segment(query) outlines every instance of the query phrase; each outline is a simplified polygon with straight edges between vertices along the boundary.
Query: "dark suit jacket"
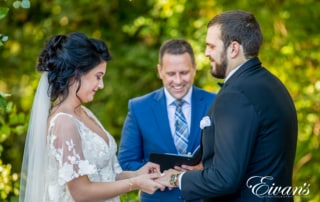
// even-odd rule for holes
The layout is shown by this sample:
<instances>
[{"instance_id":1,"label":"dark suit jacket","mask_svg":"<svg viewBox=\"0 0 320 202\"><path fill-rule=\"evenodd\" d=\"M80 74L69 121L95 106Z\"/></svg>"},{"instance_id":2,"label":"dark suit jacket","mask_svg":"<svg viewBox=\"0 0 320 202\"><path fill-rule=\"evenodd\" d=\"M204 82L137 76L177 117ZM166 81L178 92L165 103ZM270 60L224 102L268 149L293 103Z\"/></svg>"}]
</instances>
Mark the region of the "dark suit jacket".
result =
<instances>
[{"instance_id":1,"label":"dark suit jacket","mask_svg":"<svg viewBox=\"0 0 320 202\"><path fill-rule=\"evenodd\" d=\"M188 172L181 177L183 196L189 200L198 198L207 199L203 201L235 201L239 202L274 201L293 201L292 197L278 192L267 192L272 187L280 186L284 188L292 185L292 176L297 138L297 117L294 104L286 88L278 79L262 66L258 58L253 58L241 66L226 82L218 94L207 115L211 118L211 126L204 128L202 134L203 158L204 170Z\"/></svg>"},{"instance_id":2,"label":"dark suit jacket","mask_svg":"<svg viewBox=\"0 0 320 202\"><path fill-rule=\"evenodd\" d=\"M125 170L137 170L147 162L149 161L149 156L151 152L164 153L177 153L177 151L172 136L168 119L166 99L163 88L162 88L141 97L135 98L129 101L129 111L123 127L118 157L121 167ZM200 121L207 112L215 96L216 95L193 86L193 89L191 99L191 124L188 148L188 152L193 152L200 143L201 132L200 131ZM178 188L171 191L168 190L163 192L159 191L152 195L142 193L140 199L142 201L157 201L174 202L183 201L180 190Z\"/></svg>"}]
</instances>

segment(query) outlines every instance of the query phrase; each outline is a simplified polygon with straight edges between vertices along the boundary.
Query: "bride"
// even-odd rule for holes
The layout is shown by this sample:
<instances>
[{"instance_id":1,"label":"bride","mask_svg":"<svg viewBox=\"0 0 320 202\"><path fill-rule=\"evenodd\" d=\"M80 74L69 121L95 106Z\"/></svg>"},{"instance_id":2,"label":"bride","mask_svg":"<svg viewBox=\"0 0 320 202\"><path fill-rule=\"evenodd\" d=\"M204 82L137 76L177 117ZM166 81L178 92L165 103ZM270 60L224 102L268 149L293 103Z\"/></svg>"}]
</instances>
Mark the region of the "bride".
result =
<instances>
[{"instance_id":1,"label":"bride","mask_svg":"<svg viewBox=\"0 0 320 202\"><path fill-rule=\"evenodd\" d=\"M113 137L109 134L91 111L81 104L93 101L96 92L104 87L103 78L105 74L107 63L111 58L107 46L103 41L86 37L84 34L75 32L68 35L56 35L47 42L39 57L37 68L42 74L34 100L24 152L21 175L20 201L30 202L45 201L51 202L90 201L101 201L118 202L120 194L139 189L151 194L158 189L165 189L162 185L153 180L160 176L159 165L148 162L144 167L136 171L123 171L119 165L116 156L117 145Z\"/></svg>"}]
</instances>

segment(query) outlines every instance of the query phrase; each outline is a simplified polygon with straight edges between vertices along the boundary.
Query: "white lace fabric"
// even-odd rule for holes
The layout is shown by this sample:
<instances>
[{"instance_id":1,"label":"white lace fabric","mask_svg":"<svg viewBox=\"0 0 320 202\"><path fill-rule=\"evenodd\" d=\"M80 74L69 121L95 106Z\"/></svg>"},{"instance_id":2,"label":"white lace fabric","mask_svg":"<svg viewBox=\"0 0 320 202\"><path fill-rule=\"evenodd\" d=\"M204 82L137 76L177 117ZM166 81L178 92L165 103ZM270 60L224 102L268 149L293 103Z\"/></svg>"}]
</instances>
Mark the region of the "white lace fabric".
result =
<instances>
[{"instance_id":1,"label":"white lace fabric","mask_svg":"<svg viewBox=\"0 0 320 202\"><path fill-rule=\"evenodd\" d=\"M116 174L123 172L116 157L117 146L113 137L107 132L96 118L88 109L83 107L83 108L87 113L104 131L108 138L109 142L107 144L104 139L84 125L82 122L72 115L64 113L58 113L50 120L47 139L48 153L48 168L46 172L45 197L45 201L56 202L69 202L73 201L66 183L80 176L87 175L90 181L95 182L110 182L115 181ZM105 201L108 202L120 202L119 196Z\"/></svg>"}]
</instances>

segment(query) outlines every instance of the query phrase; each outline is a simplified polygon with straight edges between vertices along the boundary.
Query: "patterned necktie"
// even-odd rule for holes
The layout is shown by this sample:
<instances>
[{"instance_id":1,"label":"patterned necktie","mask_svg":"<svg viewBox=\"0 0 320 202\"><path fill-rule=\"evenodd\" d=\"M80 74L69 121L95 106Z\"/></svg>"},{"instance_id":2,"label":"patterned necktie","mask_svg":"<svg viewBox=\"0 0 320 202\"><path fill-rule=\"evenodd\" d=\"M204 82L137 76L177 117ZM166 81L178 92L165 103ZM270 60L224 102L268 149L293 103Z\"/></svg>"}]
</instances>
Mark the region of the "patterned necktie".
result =
<instances>
[{"instance_id":1,"label":"patterned necktie","mask_svg":"<svg viewBox=\"0 0 320 202\"><path fill-rule=\"evenodd\" d=\"M175 116L175 132L174 141L179 154L186 154L187 149L188 145L188 135L189 135L187 122L185 117L182 111L182 106L184 103L184 101L182 100L176 100L174 103L176 107Z\"/></svg>"}]
</instances>

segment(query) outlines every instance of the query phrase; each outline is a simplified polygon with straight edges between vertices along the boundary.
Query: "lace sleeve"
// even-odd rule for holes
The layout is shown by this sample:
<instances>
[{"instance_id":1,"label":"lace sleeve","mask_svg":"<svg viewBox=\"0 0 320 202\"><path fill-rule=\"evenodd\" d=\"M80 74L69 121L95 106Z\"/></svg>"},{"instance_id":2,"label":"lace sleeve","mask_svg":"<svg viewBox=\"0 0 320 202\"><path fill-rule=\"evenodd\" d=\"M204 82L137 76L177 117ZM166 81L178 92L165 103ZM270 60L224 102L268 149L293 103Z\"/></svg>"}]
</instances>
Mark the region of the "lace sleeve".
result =
<instances>
[{"instance_id":1,"label":"lace sleeve","mask_svg":"<svg viewBox=\"0 0 320 202\"><path fill-rule=\"evenodd\" d=\"M89 161L84 158L82 146L81 136L81 132L76 121L72 117L65 114L62 114L51 121L49 129L48 143L49 147L49 160L50 168L55 168L52 170L53 178L58 176L58 183L60 186L71 180L80 176L86 175L93 174L97 172L95 165L90 164Z\"/></svg>"}]
</instances>

